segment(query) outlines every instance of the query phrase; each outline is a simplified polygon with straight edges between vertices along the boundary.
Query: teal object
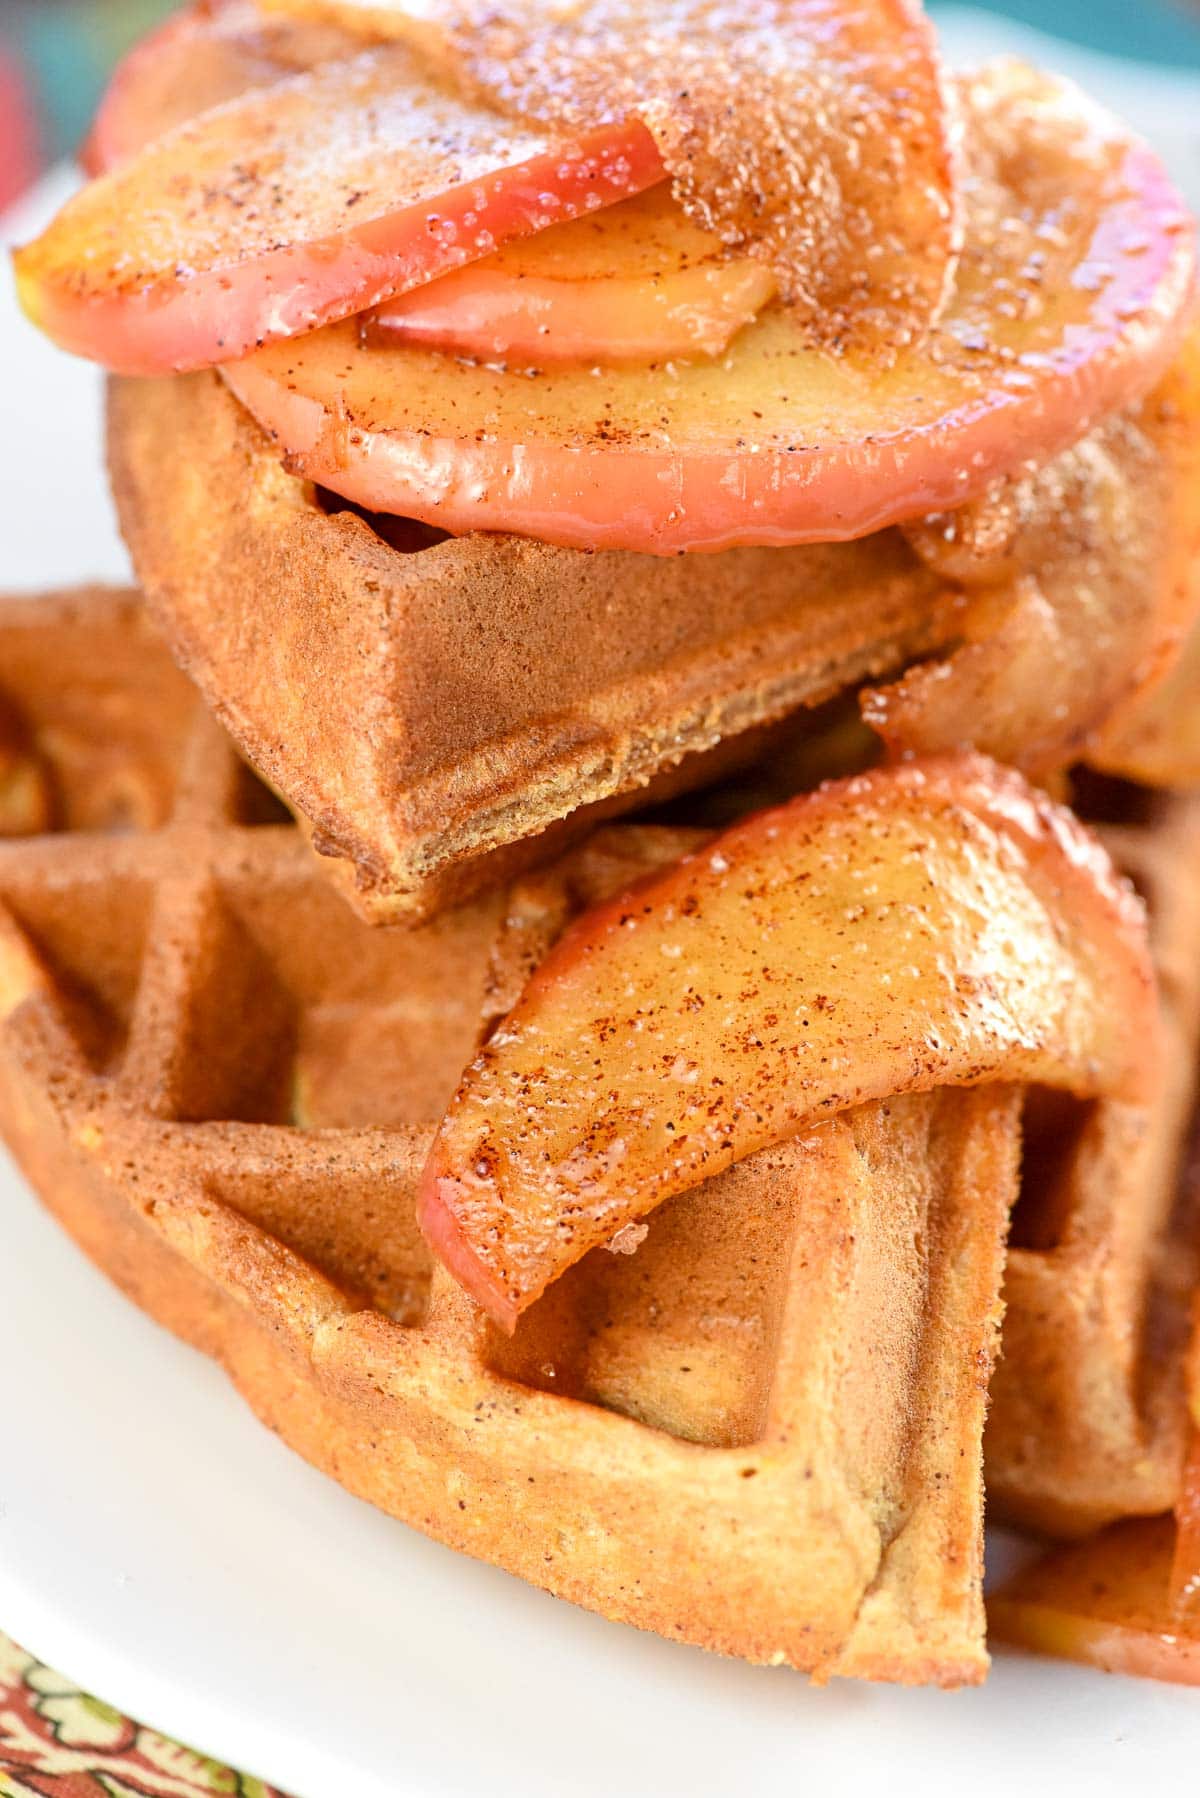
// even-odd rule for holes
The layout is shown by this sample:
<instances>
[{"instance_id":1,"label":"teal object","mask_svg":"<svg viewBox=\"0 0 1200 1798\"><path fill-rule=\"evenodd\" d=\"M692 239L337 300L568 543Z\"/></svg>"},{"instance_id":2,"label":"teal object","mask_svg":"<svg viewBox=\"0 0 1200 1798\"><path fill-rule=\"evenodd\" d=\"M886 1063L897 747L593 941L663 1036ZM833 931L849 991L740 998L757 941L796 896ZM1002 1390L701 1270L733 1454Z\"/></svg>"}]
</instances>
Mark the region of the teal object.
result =
<instances>
[{"instance_id":1,"label":"teal object","mask_svg":"<svg viewBox=\"0 0 1200 1798\"><path fill-rule=\"evenodd\" d=\"M73 152L86 131L106 74L97 46L83 26L81 18L59 8L48 7L19 20L18 46L25 58L39 97L50 152L54 158Z\"/></svg>"},{"instance_id":2,"label":"teal object","mask_svg":"<svg viewBox=\"0 0 1200 1798\"><path fill-rule=\"evenodd\" d=\"M1200 69L1200 4L1194 7L1171 0L970 0L984 10L1002 15L1090 49L1175 68ZM926 0L933 17L947 8L946 0Z\"/></svg>"},{"instance_id":3,"label":"teal object","mask_svg":"<svg viewBox=\"0 0 1200 1798\"><path fill-rule=\"evenodd\" d=\"M18 0L11 6L0 0L0 33L22 61L41 116L46 152L53 158L73 153L86 133L115 60L135 40L169 13L182 0Z\"/></svg>"},{"instance_id":4,"label":"teal object","mask_svg":"<svg viewBox=\"0 0 1200 1798\"><path fill-rule=\"evenodd\" d=\"M10 10L0 1L4 33L25 60L40 105L49 148L55 156L72 152L86 131L115 54L169 10L178 0L17 0ZM1200 0L964 0L970 4L1096 51L1133 58L1173 70L1200 70ZM954 9L954 0L926 0L931 15Z\"/></svg>"}]
</instances>

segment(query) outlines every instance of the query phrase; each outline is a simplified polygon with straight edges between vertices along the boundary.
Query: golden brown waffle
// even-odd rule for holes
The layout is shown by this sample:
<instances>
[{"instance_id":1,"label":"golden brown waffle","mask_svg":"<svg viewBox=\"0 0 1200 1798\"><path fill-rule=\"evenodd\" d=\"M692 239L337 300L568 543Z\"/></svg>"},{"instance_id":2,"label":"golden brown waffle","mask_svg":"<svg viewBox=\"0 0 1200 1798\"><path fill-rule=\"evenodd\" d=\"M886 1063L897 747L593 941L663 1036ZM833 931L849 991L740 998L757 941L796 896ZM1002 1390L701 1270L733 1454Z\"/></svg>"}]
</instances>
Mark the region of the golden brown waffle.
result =
<instances>
[{"instance_id":1,"label":"golden brown waffle","mask_svg":"<svg viewBox=\"0 0 1200 1798\"><path fill-rule=\"evenodd\" d=\"M258 818L263 800L121 596L92 595L0 609L0 681L15 718L13 829L36 831L0 848L0 1124L38 1188L91 1255L158 1319L222 1360L257 1411L305 1456L398 1517L604 1613L714 1648L820 1671L952 1682L982 1675L980 1440L987 1372L994 1344L1004 1216L1016 1187L1016 1101L1003 1090L920 1097L868 1108L740 1166L661 1212L637 1255L594 1254L507 1341L430 1262L413 1224L413 1189L433 1124L529 936L518 924L545 900L518 893L500 942L496 901L449 914L418 935L367 929L320 875L297 830ZM557 911L679 845L671 832L621 831L562 871ZM135 805L97 806L83 743L122 741ZM56 707L63 667L117 670L90 692L71 683L72 731L62 731ZM132 740L144 694L160 695L172 725L156 743ZM55 795L47 811L28 810L29 783Z\"/></svg>"},{"instance_id":2,"label":"golden brown waffle","mask_svg":"<svg viewBox=\"0 0 1200 1798\"><path fill-rule=\"evenodd\" d=\"M1014 1219L1006 1270L1003 1353L993 1384L987 1447L988 1498L1001 1514L1055 1534L1085 1534L1119 1517L1165 1511L1176 1502L1188 1428L1181 1364L1200 1246L1191 1188L1180 1189L1181 1162L1194 1106L1200 1038L1200 802L1083 781L1079 799L1094 812L1114 809L1121 821L1099 826L1111 853L1148 902L1168 1051L1149 1136L1117 1108L1062 1107L1036 1095L1027 1107L1023 1191Z\"/></svg>"},{"instance_id":3,"label":"golden brown waffle","mask_svg":"<svg viewBox=\"0 0 1200 1798\"><path fill-rule=\"evenodd\" d=\"M1200 1044L1200 799L1175 798L1081 774L1078 798L1147 903L1167 1041L1163 1077L1149 1133L1141 1115L1113 1105L1086 1105L1047 1093L1025 1093L1021 1112L1022 1174L1005 1269L1003 1351L992 1382L986 1452L988 1499L997 1514L1055 1535L1083 1535L1115 1519L1167 1511L1178 1496L1188 1423L1182 1364L1192 1294L1200 1277L1200 1232L1193 1187L1181 1184L1181 1162L1195 1105ZM510 901L494 1015L506 1014L572 911L595 902L661 860L693 846L685 832L664 843L632 826L607 832L553 871L521 882ZM779 803L786 793L766 775L755 803ZM793 757L784 782L805 770Z\"/></svg>"},{"instance_id":4,"label":"golden brown waffle","mask_svg":"<svg viewBox=\"0 0 1200 1798\"><path fill-rule=\"evenodd\" d=\"M1195 343L1140 410L1107 422L1077 448L962 512L856 542L669 558L606 552L593 555L500 535L447 539L404 520L365 517L286 472L275 448L213 375L112 386L109 455L119 515L150 602L176 654L251 760L288 799L372 921L420 918L554 854L606 817L748 764L770 730L803 736L810 707L937 650L887 687L863 691L867 714L896 753L951 751L967 743L1046 778L1102 737L1107 767L1137 772L1148 753L1118 740L1143 716L1139 688L1161 668L1200 604L1195 553L1200 387Z\"/></svg>"},{"instance_id":5,"label":"golden brown waffle","mask_svg":"<svg viewBox=\"0 0 1200 1798\"><path fill-rule=\"evenodd\" d=\"M1007 1088L903 1097L848 1113L662 1207L634 1254L593 1251L504 1339L430 1260L414 1224L414 1189L435 1122L486 1021L499 1015L569 915L688 844L677 830L616 827L506 895L447 914L418 934L367 929L321 876L301 836L250 777L144 625L130 596L95 593L0 605L0 690L5 706L0 858L0 1127L40 1192L93 1258L156 1318L221 1361L260 1416L311 1461L400 1519L602 1613L712 1648L828 1674L953 1683L983 1676L981 1443L1008 1210L1017 1196L1021 1095Z\"/></svg>"},{"instance_id":6,"label":"golden brown waffle","mask_svg":"<svg viewBox=\"0 0 1200 1798\"><path fill-rule=\"evenodd\" d=\"M366 522L343 504L329 516L311 487L281 468L278 452L213 374L112 385L108 450L118 511L143 586L172 648L251 761L307 821L322 852L348 860L362 910L376 921L427 914L549 853L612 813L700 782L754 753L756 730L931 649L958 629L941 581L894 531L860 544L664 559L610 552L591 555L507 537L445 538L397 519Z\"/></svg>"}]
</instances>

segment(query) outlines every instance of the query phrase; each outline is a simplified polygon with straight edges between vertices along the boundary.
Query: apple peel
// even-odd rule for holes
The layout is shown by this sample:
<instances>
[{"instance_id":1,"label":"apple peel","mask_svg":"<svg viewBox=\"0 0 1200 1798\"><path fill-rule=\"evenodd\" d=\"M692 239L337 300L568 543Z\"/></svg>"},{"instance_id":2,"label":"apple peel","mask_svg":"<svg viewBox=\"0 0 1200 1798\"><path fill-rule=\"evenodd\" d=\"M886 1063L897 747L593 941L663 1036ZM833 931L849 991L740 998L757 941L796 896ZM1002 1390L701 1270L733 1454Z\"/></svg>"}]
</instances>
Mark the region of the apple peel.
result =
<instances>
[{"instance_id":1,"label":"apple peel","mask_svg":"<svg viewBox=\"0 0 1200 1798\"><path fill-rule=\"evenodd\" d=\"M19 295L28 315L62 347L126 374L194 371L356 313L486 254L507 240L627 197L663 178L661 160L648 133L636 121L573 132L521 125L435 85L404 45L392 45L319 67L229 101L170 131L72 197L43 235L14 255Z\"/></svg>"},{"instance_id":2,"label":"apple peel","mask_svg":"<svg viewBox=\"0 0 1200 1798\"><path fill-rule=\"evenodd\" d=\"M508 531L568 547L665 553L845 540L973 501L1014 468L1063 452L1103 418L1141 399L1168 370L1188 322L1195 247L1185 208L1154 155L1066 85L1003 63L963 86L971 158L967 244L955 293L937 330L882 369L872 356L829 356L810 348L794 310L772 304L734 338L724 356L662 366L552 367L532 376L410 345L364 348L348 323L223 367L232 391L289 455L293 469L366 509L416 518L451 532Z\"/></svg>"},{"instance_id":3,"label":"apple peel","mask_svg":"<svg viewBox=\"0 0 1200 1798\"><path fill-rule=\"evenodd\" d=\"M1163 706L1175 708L1176 684L1157 702L1154 694L1175 664L1200 610L1200 330L1193 322L1179 357L1158 387L1140 406L1109 421L1049 464L1004 484L980 504L924 522L906 534L933 570L964 590L963 646L947 658L919 664L888 687L864 691L862 713L895 755L937 754L971 746L1039 777L1085 755L1136 779L1145 759L1138 746ZM1178 763L1186 759L1183 747L1171 751Z\"/></svg>"},{"instance_id":4,"label":"apple peel","mask_svg":"<svg viewBox=\"0 0 1200 1798\"><path fill-rule=\"evenodd\" d=\"M592 0L549 11L540 0L515 0L500 12L482 0L396 0L390 5L339 4L337 0L275 0L275 9L412 44L430 63L513 116L574 126L640 117L658 145L677 198L693 221L770 266L812 344L837 351L854 340L881 359L927 332L945 306L962 237L957 117L941 70L933 28L917 0L750 0L732 18L715 0Z\"/></svg>"},{"instance_id":5,"label":"apple peel","mask_svg":"<svg viewBox=\"0 0 1200 1798\"><path fill-rule=\"evenodd\" d=\"M696 355L716 355L775 296L775 280L760 262L727 254L719 239L689 221L664 183L632 199L542 232L390 301L365 326L367 341L423 344L457 355L533 368L572 361L607 366L622 362L660 363Z\"/></svg>"},{"instance_id":6,"label":"apple peel","mask_svg":"<svg viewBox=\"0 0 1200 1798\"><path fill-rule=\"evenodd\" d=\"M431 1249L496 1321L508 1331L545 1288L592 1248L743 1157L867 1101L946 1086L1034 1082L1079 1094L1142 1103L1153 1088L1158 1013L1142 908L1093 838L1066 812L983 758L965 757L882 769L825 787L739 825L672 868L584 916L564 935L465 1076L434 1142L422 1182L418 1214Z\"/></svg>"}]
</instances>

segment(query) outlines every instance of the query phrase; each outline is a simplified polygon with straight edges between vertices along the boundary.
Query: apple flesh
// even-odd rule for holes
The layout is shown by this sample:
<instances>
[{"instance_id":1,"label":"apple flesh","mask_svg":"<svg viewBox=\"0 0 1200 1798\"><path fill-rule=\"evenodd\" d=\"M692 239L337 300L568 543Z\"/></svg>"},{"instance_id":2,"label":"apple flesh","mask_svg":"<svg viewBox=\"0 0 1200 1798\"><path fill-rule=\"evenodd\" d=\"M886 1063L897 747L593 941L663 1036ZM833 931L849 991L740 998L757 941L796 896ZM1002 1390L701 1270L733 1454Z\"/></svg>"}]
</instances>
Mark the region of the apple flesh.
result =
<instances>
[{"instance_id":1,"label":"apple flesh","mask_svg":"<svg viewBox=\"0 0 1200 1798\"><path fill-rule=\"evenodd\" d=\"M1186 1368L1186 1375L1192 1430L1179 1496L1175 1509L1176 1539L1171 1576L1171 1597L1174 1610L1195 1617L1200 1635L1200 1293L1193 1295L1193 1327Z\"/></svg>"},{"instance_id":2,"label":"apple flesh","mask_svg":"<svg viewBox=\"0 0 1200 1798\"><path fill-rule=\"evenodd\" d=\"M1075 819L993 764L969 756L885 769L827 786L742 824L624 896L585 915L562 937L463 1080L430 1153L418 1203L422 1227L435 1254L501 1326L511 1330L522 1312L581 1256L673 1196L834 1113L898 1093L1003 1079L1140 1102L1153 1083L1158 1022L1143 910Z\"/></svg>"},{"instance_id":3,"label":"apple flesh","mask_svg":"<svg viewBox=\"0 0 1200 1798\"><path fill-rule=\"evenodd\" d=\"M765 265L746 257L730 257L719 240L686 218L666 183L642 195L505 247L498 253L396 298L377 311L366 332L371 343L426 344L456 355L532 368L570 362L609 365L621 362L657 363L690 356L719 354L776 294L775 280Z\"/></svg>"},{"instance_id":4,"label":"apple flesh","mask_svg":"<svg viewBox=\"0 0 1200 1798\"><path fill-rule=\"evenodd\" d=\"M956 123L941 70L934 32L918 0L769 0L738 15L708 0L575 0L565 8L547 8L543 0L511 0L501 9L476 6L473 0L394 0L389 6L340 5L337 0L281 0L282 10L415 45L430 65L513 116L575 124L639 115L653 133L683 209L692 219L770 266L809 344L837 353L850 341L882 360L899 344L915 341L935 322L945 303L962 237Z\"/></svg>"},{"instance_id":5,"label":"apple flesh","mask_svg":"<svg viewBox=\"0 0 1200 1798\"><path fill-rule=\"evenodd\" d=\"M360 46L355 38L334 26L265 15L252 0L196 0L138 42L120 62L108 85L80 158L88 175L101 175L175 127L213 107L328 61L352 56Z\"/></svg>"},{"instance_id":6,"label":"apple flesh","mask_svg":"<svg viewBox=\"0 0 1200 1798\"><path fill-rule=\"evenodd\" d=\"M1175 1548L1175 1522L1169 1517L1123 1521L1085 1542L1054 1551L1024 1570L988 1600L990 1630L998 1639L1042 1653L1085 1663L1104 1670L1190 1685L1200 1685L1200 1619L1194 1611L1176 1609L1171 1597L1171 1579Z\"/></svg>"},{"instance_id":7,"label":"apple flesh","mask_svg":"<svg viewBox=\"0 0 1200 1798\"><path fill-rule=\"evenodd\" d=\"M1164 674L1118 713L1089 748L1087 760L1101 770L1147 786L1186 789L1200 787L1200 619L1185 637L1178 657Z\"/></svg>"},{"instance_id":8,"label":"apple flesh","mask_svg":"<svg viewBox=\"0 0 1200 1798\"><path fill-rule=\"evenodd\" d=\"M529 376L411 346L363 348L349 326L264 351L224 370L229 385L304 474L368 509L418 518L453 533L500 529L582 549L619 548L657 553L841 540L968 502L1015 465L1068 448L1097 420L1146 393L1171 362L1184 329L1194 266L1193 232L1183 205L1154 155L1063 85L1006 63L970 82L963 92L974 161L967 239L956 292L940 329L886 366L849 352L837 358L812 350L793 311L772 304L717 359L648 367L557 367Z\"/></svg>"},{"instance_id":9,"label":"apple flesh","mask_svg":"<svg viewBox=\"0 0 1200 1798\"><path fill-rule=\"evenodd\" d=\"M1173 1613L1195 1616L1200 1637L1200 1422L1193 1432L1179 1497L1175 1510L1176 1532L1170 1583L1170 1598Z\"/></svg>"},{"instance_id":10,"label":"apple flesh","mask_svg":"<svg viewBox=\"0 0 1200 1798\"><path fill-rule=\"evenodd\" d=\"M1171 369L1142 404L1111 418L1058 458L1009 482L977 504L911 526L907 535L932 570L966 593L961 647L948 658L919 663L890 687L862 694L863 714L896 756L947 752L967 744L1040 777L1086 754L1120 769L1121 743L1146 718L1155 685L1167 675L1200 611L1200 327L1194 322ZM1178 765L1196 729L1184 721L1171 746Z\"/></svg>"},{"instance_id":11,"label":"apple flesh","mask_svg":"<svg viewBox=\"0 0 1200 1798\"><path fill-rule=\"evenodd\" d=\"M396 44L335 62L244 95L181 125L92 183L66 205L42 237L15 254L18 289L28 315L63 347L125 373L154 374L199 369L361 311L483 255L508 240L628 197L662 178L661 160L649 134L636 121L569 134L510 122L433 84L411 52Z\"/></svg>"}]
</instances>

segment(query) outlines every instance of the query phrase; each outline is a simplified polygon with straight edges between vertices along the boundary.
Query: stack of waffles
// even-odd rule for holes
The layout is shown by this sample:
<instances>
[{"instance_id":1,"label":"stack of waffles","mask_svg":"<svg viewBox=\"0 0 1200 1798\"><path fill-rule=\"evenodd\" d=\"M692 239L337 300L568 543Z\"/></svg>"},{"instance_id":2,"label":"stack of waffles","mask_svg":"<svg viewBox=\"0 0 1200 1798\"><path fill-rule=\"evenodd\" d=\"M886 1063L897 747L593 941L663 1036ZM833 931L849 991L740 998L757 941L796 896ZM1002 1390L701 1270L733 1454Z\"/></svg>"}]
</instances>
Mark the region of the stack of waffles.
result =
<instances>
[{"instance_id":1,"label":"stack of waffles","mask_svg":"<svg viewBox=\"0 0 1200 1798\"><path fill-rule=\"evenodd\" d=\"M421 25L405 5L221 3L183 12L122 70L90 145L97 178L21 264L26 301L55 336L111 365L110 472L143 594L94 589L0 603L0 1130L48 1206L137 1305L220 1363L259 1416L306 1459L401 1521L620 1622L807 1674L957 1685L984 1677L983 1509L1063 1543L994 1602L994 1627L1032 1645L1173 1678L1200 1678L1200 1457L1192 1452L1200 1203L1191 1144L1200 1053L1200 578L1200 335L1191 312L1192 238L1150 153L1045 78L1006 65L955 90L977 163L947 153L947 330L923 369L941 411L865 462L793 441L764 493L735 459L776 453L739 438L710 489L694 440L643 504L614 471L637 432L617 421L544 457L561 369L528 405L505 492L447 431L418 456L397 393L431 373L469 410L491 383L472 441L486 458L545 373L470 355L454 290L424 315L398 281L329 299L312 271L371 261L297 227L315 207L313 169L271 159L298 119L358 121L317 146L325 160L376 156L390 95L421 120L427 57L472 95L453 153L474 170L481 107L513 167L537 160L526 52L552 53L519 6L504 65L519 93L495 98L488 22L467 9ZM838 409L920 407L897 307L918 345L937 332L918 284L818 286L835 345L808 320L774 221L770 289L738 326L781 382L778 333L804 328L804 380L833 382ZM658 252L665 204L699 237L673 134L637 120L602 174L626 184L594 208ZM647 24L637 7L595 6L577 29L589 56L601 24L613 68ZM564 133L612 97L584 83L566 30ZM283 256L313 251L303 328L287 312ZM114 210L134 247L104 287ZM418 296L469 274L470 260L409 281ZM722 346L713 367L752 392L747 364ZM522 273L557 306L551 254ZM537 496L545 467L561 484L556 525ZM354 208L404 210L363 178ZM164 232L163 270L128 273Z\"/></svg>"},{"instance_id":2,"label":"stack of waffles","mask_svg":"<svg viewBox=\"0 0 1200 1798\"><path fill-rule=\"evenodd\" d=\"M397 1517L607 1615L736 1654L827 1673L950 1683L978 1678L985 1667L980 1590L984 1420L1005 1285L1006 1313L986 1435L989 1496L999 1512L1065 1536L1172 1508L1179 1495L1187 1420L1181 1358L1196 1233L1183 1161L1200 1033L1200 805L1124 785L1094 794L1109 850L1147 899L1171 1052L1154 1114L1150 1168L1082 1107L1043 1118L1011 1087L932 1091L867 1105L749 1158L662 1207L634 1254L592 1250L505 1336L433 1260L416 1224L416 1188L439 1120L478 1043L570 916L704 840L694 827L632 823L602 827L561 860L413 931L374 928L353 913L275 797L256 780L167 655L135 595L96 590L6 603L0 613L0 682L4 704L0 1112L5 1136L42 1195L91 1256L151 1315L220 1360L259 1415L311 1461Z\"/></svg>"}]
</instances>

